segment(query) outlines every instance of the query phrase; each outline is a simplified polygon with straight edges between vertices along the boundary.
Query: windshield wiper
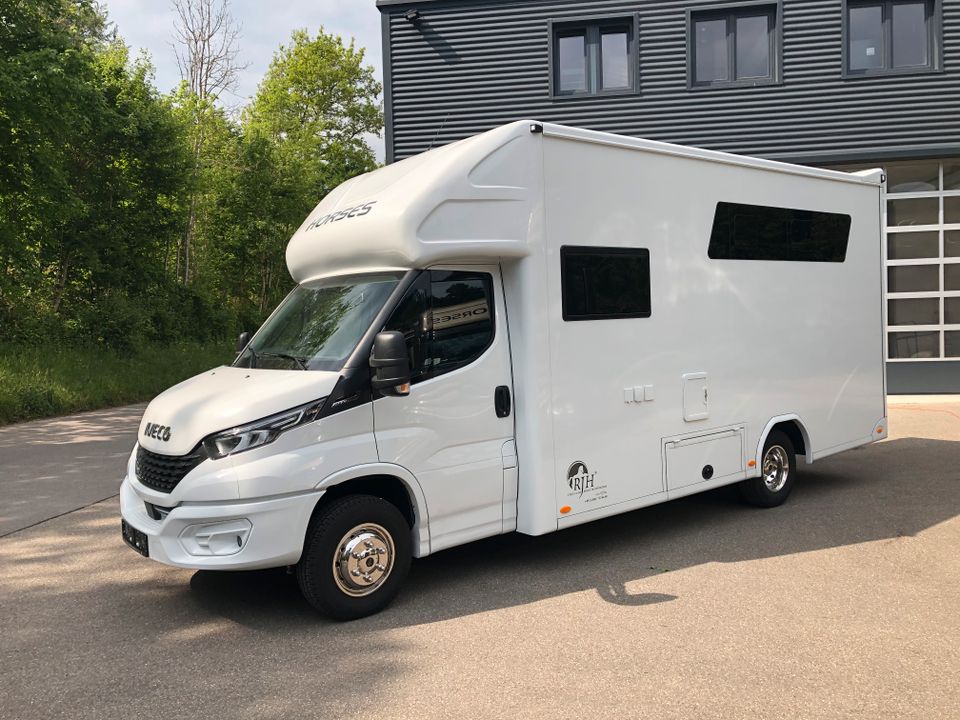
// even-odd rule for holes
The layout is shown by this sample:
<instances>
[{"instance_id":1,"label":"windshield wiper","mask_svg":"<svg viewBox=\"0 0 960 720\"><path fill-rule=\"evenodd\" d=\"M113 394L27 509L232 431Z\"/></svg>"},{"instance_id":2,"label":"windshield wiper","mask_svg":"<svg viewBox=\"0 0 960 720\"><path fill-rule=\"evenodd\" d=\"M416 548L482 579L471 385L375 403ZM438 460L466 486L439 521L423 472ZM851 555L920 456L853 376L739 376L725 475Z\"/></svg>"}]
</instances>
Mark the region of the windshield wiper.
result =
<instances>
[{"instance_id":1,"label":"windshield wiper","mask_svg":"<svg viewBox=\"0 0 960 720\"><path fill-rule=\"evenodd\" d=\"M285 353L277 353L271 352L259 351L255 353L255 358L272 357L293 361L303 370L308 370L305 359Z\"/></svg>"}]
</instances>

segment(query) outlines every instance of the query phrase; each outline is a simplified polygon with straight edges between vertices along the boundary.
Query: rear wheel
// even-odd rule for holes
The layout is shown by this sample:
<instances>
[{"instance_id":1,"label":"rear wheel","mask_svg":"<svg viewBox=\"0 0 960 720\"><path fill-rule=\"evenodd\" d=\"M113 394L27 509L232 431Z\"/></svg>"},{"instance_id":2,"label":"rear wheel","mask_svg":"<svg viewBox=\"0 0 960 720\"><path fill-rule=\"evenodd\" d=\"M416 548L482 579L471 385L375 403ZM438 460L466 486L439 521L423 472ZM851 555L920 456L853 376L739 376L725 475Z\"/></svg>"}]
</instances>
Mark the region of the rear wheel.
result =
<instances>
[{"instance_id":1,"label":"rear wheel","mask_svg":"<svg viewBox=\"0 0 960 720\"><path fill-rule=\"evenodd\" d=\"M303 595L314 608L333 619L350 620L373 614L384 608L397 594L408 572L411 559L410 528L400 511L384 499L367 495L354 495L337 499L317 512L308 530L302 557L297 567L297 579Z\"/></svg>"},{"instance_id":2,"label":"rear wheel","mask_svg":"<svg viewBox=\"0 0 960 720\"><path fill-rule=\"evenodd\" d=\"M792 489L796 472L795 465L795 455L793 445L788 436L776 429L769 434L765 443L760 467L761 473L760 477L748 479L739 484L740 496L747 502L755 506L768 508L777 506L786 501Z\"/></svg>"}]
</instances>

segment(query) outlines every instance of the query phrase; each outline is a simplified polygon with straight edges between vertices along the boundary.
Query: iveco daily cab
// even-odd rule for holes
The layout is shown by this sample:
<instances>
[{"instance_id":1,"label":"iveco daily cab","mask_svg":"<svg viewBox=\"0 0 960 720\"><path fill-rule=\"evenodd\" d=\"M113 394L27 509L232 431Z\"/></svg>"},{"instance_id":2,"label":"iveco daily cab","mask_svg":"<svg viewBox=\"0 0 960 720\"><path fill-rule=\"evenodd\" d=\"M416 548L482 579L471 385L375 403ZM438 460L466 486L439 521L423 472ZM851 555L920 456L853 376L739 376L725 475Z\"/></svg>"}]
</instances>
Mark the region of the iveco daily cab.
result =
<instances>
[{"instance_id":1,"label":"iveco daily cab","mask_svg":"<svg viewBox=\"0 0 960 720\"><path fill-rule=\"evenodd\" d=\"M122 531L127 542L147 557L174 566L214 571L293 566L306 600L333 618L350 619L377 612L397 593L412 559L502 532L542 534L736 482L746 500L763 508L783 503L794 484L798 458L808 463L886 436L881 237L884 187L880 171L845 174L524 120L408 159L347 181L323 199L288 243L286 262L297 286L251 338L242 335L236 360L168 389L149 404L121 488Z\"/></svg>"}]
</instances>

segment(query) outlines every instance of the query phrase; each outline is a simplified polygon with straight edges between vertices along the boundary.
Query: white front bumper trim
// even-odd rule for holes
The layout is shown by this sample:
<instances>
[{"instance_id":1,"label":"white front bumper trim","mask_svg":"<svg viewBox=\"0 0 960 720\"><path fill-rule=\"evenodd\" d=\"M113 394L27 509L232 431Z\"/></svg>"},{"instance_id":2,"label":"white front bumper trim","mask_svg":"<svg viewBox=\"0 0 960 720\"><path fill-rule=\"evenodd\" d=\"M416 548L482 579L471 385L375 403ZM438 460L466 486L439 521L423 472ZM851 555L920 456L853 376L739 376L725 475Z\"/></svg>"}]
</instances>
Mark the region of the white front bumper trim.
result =
<instances>
[{"instance_id":1,"label":"white front bumper trim","mask_svg":"<svg viewBox=\"0 0 960 720\"><path fill-rule=\"evenodd\" d=\"M155 520L147 514L144 500L126 478L121 485L120 500L122 518L147 536L149 557L162 563L179 567L199 569L257 569L292 565L299 561L309 519L323 491L319 490L269 498L218 503L186 503L175 507L163 518Z\"/></svg>"}]
</instances>

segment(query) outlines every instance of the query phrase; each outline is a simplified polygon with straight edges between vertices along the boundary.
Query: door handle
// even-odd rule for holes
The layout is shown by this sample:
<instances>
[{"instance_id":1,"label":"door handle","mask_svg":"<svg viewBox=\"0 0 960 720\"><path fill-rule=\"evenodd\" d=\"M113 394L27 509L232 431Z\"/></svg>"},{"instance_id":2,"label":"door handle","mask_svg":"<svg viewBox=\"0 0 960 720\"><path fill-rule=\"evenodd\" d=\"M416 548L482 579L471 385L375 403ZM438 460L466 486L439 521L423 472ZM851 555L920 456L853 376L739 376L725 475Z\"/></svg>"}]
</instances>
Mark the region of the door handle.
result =
<instances>
[{"instance_id":1,"label":"door handle","mask_svg":"<svg viewBox=\"0 0 960 720\"><path fill-rule=\"evenodd\" d=\"M495 408L497 417L504 418L510 415L511 409L511 396L508 386L503 385L497 387L495 391Z\"/></svg>"}]
</instances>

